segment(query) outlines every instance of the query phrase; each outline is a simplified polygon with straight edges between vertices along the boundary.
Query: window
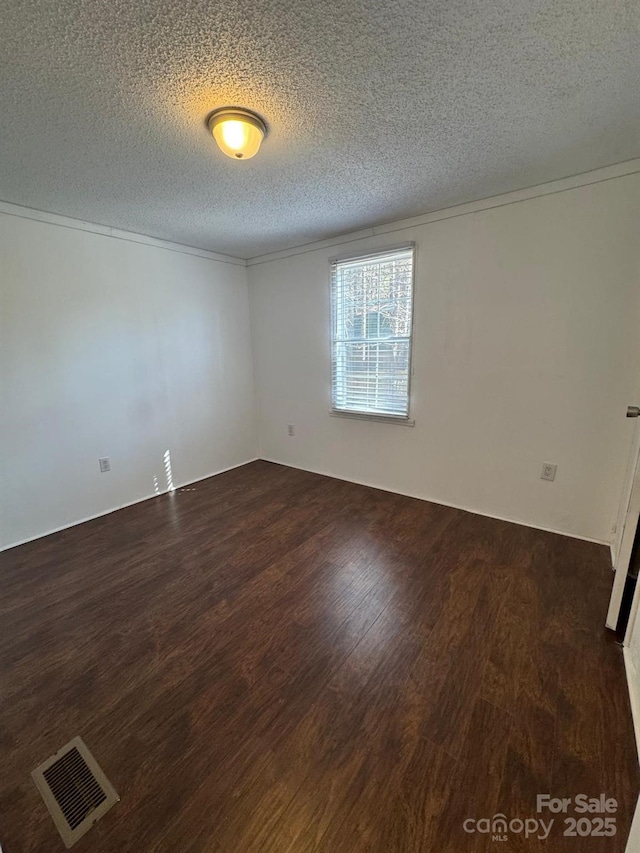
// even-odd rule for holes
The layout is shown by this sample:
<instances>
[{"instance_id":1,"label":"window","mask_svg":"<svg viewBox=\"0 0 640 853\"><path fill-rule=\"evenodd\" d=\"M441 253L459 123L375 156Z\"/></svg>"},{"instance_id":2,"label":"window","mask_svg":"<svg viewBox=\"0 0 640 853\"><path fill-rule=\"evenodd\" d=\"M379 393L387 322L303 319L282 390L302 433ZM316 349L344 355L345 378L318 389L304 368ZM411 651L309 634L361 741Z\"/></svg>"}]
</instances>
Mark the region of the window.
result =
<instances>
[{"instance_id":1,"label":"window","mask_svg":"<svg viewBox=\"0 0 640 853\"><path fill-rule=\"evenodd\" d=\"M333 261L331 268L332 329L332 407L335 412L404 419L409 418L409 404L414 252L413 245L402 248L360 257Z\"/></svg>"}]
</instances>

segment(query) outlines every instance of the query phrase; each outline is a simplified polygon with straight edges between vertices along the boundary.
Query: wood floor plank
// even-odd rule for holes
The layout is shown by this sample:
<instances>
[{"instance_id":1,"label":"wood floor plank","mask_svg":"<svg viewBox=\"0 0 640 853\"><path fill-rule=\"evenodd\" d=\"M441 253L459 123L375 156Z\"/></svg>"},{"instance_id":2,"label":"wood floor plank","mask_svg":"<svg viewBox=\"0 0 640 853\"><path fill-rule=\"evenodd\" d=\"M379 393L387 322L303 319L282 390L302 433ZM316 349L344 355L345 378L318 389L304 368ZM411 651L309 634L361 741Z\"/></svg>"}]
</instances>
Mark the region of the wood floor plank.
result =
<instances>
[{"instance_id":1,"label":"wood floor plank","mask_svg":"<svg viewBox=\"0 0 640 853\"><path fill-rule=\"evenodd\" d=\"M445 805L439 816L434 847L444 853L454 853L467 849L475 852L494 846L486 835L465 832L465 821L492 817L501 810L500 794L510 733L515 723L512 715L478 697L474 705L468 728L458 756L447 781L449 793Z\"/></svg>"},{"instance_id":2,"label":"wood floor plank","mask_svg":"<svg viewBox=\"0 0 640 853\"><path fill-rule=\"evenodd\" d=\"M446 676L439 685L437 698L426 724L425 735L456 758L462 748L475 706L481 691L499 617L509 599L512 583L504 567L476 561L470 568L469 575L476 573L481 581L473 609L467 619L461 622L464 631L456 648L450 649L445 639L438 636L430 638L430 645L434 652L448 654L448 664ZM436 626L435 634L441 626Z\"/></svg>"}]
</instances>

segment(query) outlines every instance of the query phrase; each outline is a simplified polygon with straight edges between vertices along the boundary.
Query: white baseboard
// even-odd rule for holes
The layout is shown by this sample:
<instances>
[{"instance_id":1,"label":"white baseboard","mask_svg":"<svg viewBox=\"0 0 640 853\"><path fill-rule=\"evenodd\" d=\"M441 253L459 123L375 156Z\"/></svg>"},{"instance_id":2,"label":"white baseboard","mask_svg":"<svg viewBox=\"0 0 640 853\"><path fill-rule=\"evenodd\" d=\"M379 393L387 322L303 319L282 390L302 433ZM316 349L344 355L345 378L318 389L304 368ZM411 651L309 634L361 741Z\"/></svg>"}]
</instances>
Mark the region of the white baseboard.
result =
<instances>
[{"instance_id":1,"label":"white baseboard","mask_svg":"<svg viewBox=\"0 0 640 853\"><path fill-rule=\"evenodd\" d=\"M322 475L343 481L365 486L383 491L401 495L467 512L485 517L516 524L530 528L610 547L610 543L603 540L582 536L578 534L534 524L523 520L489 513L463 505L448 502L435 498L389 488L373 482L368 482L340 476L330 472L295 465L261 455L261 460L292 468Z\"/></svg>"},{"instance_id":2,"label":"white baseboard","mask_svg":"<svg viewBox=\"0 0 640 853\"><path fill-rule=\"evenodd\" d=\"M47 531L4 546L0 547L0 553L2 552L56 533L137 504L160 496L169 492L168 488L158 493L149 494L131 501L60 526ZM243 462L235 464L202 476L190 481L181 483L175 486L173 492L202 481L209 478L243 466L252 462L258 461L258 457L253 457Z\"/></svg>"},{"instance_id":3,"label":"white baseboard","mask_svg":"<svg viewBox=\"0 0 640 853\"><path fill-rule=\"evenodd\" d=\"M308 472L330 477L343 481L413 498L490 518L581 540L611 547L610 543L600 540L557 529L534 524L515 518L484 512L474 508L412 493L390 489L375 483L338 476L329 472L295 465L264 456L250 458L243 462L210 473L191 481L181 483L175 486L175 490L182 488L253 462L261 460ZM153 493L103 511L54 528L42 533L0 547L0 553L10 549L109 514L156 497L157 493ZM166 489L159 494L167 494Z\"/></svg>"}]
</instances>

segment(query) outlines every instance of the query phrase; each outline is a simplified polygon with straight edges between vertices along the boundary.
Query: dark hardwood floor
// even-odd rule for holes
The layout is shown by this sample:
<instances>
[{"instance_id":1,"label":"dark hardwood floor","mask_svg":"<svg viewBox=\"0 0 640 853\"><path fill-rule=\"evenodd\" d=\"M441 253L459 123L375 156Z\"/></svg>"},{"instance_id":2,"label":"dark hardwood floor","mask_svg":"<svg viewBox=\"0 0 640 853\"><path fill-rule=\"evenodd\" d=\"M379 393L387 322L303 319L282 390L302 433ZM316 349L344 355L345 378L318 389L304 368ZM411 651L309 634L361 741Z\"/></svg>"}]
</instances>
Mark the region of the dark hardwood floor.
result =
<instances>
[{"instance_id":1,"label":"dark hardwood floor","mask_svg":"<svg viewBox=\"0 0 640 853\"><path fill-rule=\"evenodd\" d=\"M0 745L0 837L5 853L50 853L64 849L29 772L77 734L83 737L122 799L73 849L80 851L179 853L306 853L518 851L622 852L640 783L621 651L603 625L612 577L606 548L264 462L256 462L170 495L166 495L1 554ZM546 843L512 832L505 843L462 830L466 818L536 818L536 793L565 797L605 793L619 801L615 838L564 838L561 814Z\"/></svg>"}]
</instances>

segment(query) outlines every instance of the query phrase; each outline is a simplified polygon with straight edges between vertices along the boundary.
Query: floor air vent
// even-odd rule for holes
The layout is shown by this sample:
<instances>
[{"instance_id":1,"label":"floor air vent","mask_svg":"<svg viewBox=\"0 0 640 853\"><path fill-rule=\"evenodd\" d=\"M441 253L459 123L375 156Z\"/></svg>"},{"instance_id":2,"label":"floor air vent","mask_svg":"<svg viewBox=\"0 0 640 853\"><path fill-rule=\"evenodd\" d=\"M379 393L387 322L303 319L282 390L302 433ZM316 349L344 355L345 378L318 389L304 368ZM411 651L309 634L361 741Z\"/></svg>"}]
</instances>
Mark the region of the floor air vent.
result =
<instances>
[{"instance_id":1,"label":"floor air vent","mask_svg":"<svg viewBox=\"0 0 640 853\"><path fill-rule=\"evenodd\" d=\"M90 829L92 825L108 811L120 799L80 737L77 737L32 772L32 776L67 848L69 848Z\"/></svg>"}]
</instances>

